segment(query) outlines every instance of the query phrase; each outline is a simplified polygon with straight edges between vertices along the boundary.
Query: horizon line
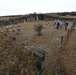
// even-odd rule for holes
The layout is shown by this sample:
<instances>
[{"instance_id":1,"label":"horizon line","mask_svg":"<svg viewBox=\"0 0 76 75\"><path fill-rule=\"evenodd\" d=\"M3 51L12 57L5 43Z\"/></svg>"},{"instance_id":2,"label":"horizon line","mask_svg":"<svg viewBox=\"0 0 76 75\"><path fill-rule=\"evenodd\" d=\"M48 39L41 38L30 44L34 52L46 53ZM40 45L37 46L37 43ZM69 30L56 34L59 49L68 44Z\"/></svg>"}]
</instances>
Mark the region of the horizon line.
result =
<instances>
[{"instance_id":1,"label":"horizon line","mask_svg":"<svg viewBox=\"0 0 76 75\"><path fill-rule=\"evenodd\" d=\"M35 12L27 13L23 14L25 13L19 14L13 14L1 15L0 16L1 17L13 16L20 15L27 15L36 13L37 14L42 14L53 13L59 13L70 12L76 12L76 11L62 11L60 12Z\"/></svg>"}]
</instances>

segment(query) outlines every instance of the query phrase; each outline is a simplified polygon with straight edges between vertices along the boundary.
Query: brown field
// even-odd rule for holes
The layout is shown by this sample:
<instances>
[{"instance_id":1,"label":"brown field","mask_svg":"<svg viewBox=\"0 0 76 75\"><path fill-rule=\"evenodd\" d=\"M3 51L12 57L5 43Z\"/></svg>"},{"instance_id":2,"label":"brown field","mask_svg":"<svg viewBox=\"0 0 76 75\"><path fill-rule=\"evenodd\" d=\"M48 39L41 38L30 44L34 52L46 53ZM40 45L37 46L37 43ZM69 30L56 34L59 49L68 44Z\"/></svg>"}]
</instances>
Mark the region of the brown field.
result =
<instances>
[{"instance_id":1,"label":"brown field","mask_svg":"<svg viewBox=\"0 0 76 75\"><path fill-rule=\"evenodd\" d=\"M32 21L34 22L29 22L21 23L13 25L13 28L12 29L16 31L17 25L20 25L21 26L20 30L21 28L21 34L20 35L16 35L16 32L11 32L13 31L6 32L6 28L3 26L4 27L0 28L0 30L3 30L7 33L9 34L7 35L14 36L17 38L17 42L21 43L22 42L27 42L27 47L28 47L35 50L44 50L46 52L45 63L45 72L47 72L47 74L45 73L47 75L51 75L51 74L57 65L56 64L58 63L56 63L58 52L58 50L61 44L61 36L65 36L66 38L67 33L68 32L64 30L64 25L63 27L58 29L59 30L55 29L54 24L54 22L52 21ZM44 25L48 23L51 25L47 26L47 28L42 30L42 35L41 36L37 36L37 32L34 31L34 26L35 24L39 24L40 22L43 26ZM70 28L72 24L72 22L69 22L69 24L68 28Z\"/></svg>"}]
</instances>

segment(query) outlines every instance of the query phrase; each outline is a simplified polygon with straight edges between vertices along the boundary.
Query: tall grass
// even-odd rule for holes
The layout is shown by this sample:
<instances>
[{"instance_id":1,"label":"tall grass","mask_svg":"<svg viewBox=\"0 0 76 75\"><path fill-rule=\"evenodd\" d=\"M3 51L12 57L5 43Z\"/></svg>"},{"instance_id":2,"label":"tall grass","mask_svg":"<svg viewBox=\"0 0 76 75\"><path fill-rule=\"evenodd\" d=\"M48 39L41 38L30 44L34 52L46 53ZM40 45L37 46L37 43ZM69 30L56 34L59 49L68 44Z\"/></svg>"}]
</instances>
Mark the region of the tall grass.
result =
<instances>
[{"instance_id":1,"label":"tall grass","mask_svg":"<svg viewBox=\"0 0 76 75\"><path fill-rule=\"evenodd\" d=\"M37 75L37 72L35 66L35 60L36 58L29 54L31 53L27 51L29 50L26 50L17 44L15 41L9 40L10 39L2 34L0 34L0 75Z\"/></svg>"}]
</instances>

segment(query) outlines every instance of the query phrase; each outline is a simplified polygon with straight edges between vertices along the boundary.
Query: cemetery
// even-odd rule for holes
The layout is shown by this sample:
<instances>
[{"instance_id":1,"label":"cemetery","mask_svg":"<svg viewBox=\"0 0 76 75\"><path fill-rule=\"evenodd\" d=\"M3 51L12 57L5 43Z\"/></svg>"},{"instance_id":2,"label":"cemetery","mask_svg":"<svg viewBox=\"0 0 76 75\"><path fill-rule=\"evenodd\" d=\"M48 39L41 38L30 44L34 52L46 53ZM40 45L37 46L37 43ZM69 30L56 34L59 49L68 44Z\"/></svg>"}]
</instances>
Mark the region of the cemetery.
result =
<instances>
[{"instance_id":1,"label":"cemetery","mask_svg":"<svg viewBox=\"0 0 76 75\"><path fill-rule=\"evenodd\" d=\"M72 20L68 18L68 28L69 29L65 30L64 19L66 18L55 16L51 16L44 14L39 14L33 13L35 14L32 14L24 16L15 17L11 19L5 20L1 20L0 18L0 26L1 24L0 31L0 42L1 40L0 46L0 50L2 53L2 54L0 53L0 61L2 61L1 56L4 55L3 62L3 63L1 63L3 66L0 65L1 66L0 70L0 74L5 75L6 72L7 74L8 75L13 75L12 71L16 73L17 73L17 75L21 74L22 75L71 75L69 74L74 75L76 74L76 67L71 67L75 65L75 62L73 54L74 53L75 57L76 51L75 53L76 47L75 48L76 42L75 43L76 38L76 21L73 26L73 21L70 21ZM54 20L56 19L60 19L60 20L63 24L63 26L56 29L54 25ZM74 63L70 63L72 62L71 60L73 57ZM74 72L70 72L71 69ZM5 61L5 56L7 60ZM8 63L6 65L5 62L6 62ZM19 74L16 72L19 71ZM1 71L5 71L4 73ZM5 40L5 42L3 41L2 40ZM70 55L71 52L72 55ZM70 62L68 61L69 59L70 61ZM4 62L5 65L3 65ZM26 73L29 72L29 74ZM72 54L71 51L73 52ZM2 47L3 45L3 49ZM18 55L17 53L18 51ZM71 66L69 66L70 64ZM10 71L9 69L10 67ZM10 57L7 57L8 56ZM8 65L9 64L11 65ZM28 68L29 67L31 68Z\"/></svg>"}]
</instances>

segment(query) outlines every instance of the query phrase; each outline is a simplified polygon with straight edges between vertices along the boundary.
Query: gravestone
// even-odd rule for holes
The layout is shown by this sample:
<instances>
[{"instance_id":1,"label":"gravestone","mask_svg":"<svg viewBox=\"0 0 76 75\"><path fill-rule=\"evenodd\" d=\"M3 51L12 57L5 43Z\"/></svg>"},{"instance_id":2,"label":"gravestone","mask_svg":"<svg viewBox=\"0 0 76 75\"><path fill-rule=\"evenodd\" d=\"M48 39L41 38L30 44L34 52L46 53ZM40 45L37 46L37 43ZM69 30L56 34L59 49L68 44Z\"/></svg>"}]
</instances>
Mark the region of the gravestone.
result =
<instances>
[{"instance_id":1,"label":"gravestone","mask_svg":"<svg viewBox=\"0 0 76 75\"><path fill-rule=\"evenodd\" d=\"M19 35L21 31L20 32L20 27L22 26L18 25L17 28L16 34L18 34Z\"/></svg>"},{"instance_id":2,"label":"gravestone","mask_svg":"<svg viewBox=\"0 0 76 75\"><path fill-rule=\"evenodd\" d=\"M37 56L36 67L39 71L43 71L45 63L45 54L41 52L35 51L33 51L33 54L36 58Z\"/></svg>"}]
</instances>

